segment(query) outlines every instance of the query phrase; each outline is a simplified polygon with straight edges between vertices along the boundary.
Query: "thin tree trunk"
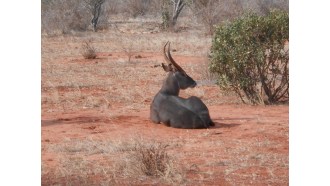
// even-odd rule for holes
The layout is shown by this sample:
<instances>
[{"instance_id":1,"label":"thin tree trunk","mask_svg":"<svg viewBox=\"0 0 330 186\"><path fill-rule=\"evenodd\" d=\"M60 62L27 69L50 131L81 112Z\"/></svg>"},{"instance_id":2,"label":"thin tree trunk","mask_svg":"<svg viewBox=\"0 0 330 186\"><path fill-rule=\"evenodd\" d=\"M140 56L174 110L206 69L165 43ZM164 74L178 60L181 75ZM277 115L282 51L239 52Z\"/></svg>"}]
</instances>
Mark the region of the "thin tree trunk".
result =
<instances>
[{"instance_id":1,"label":"thin tree trunk","mask_svg":"<svg viewBox=\"0 0 330 186\"><path fill-rule=\"evenodd\" d=\"M176 25L178 17L182 10L185 5L186 4L182 1L184 0L175 0L171 1L173 2L173 13L171 26L174 27Z\"/></svg>"},{"instance_id":2,"label":"thin tree trunk","mask_svg":"<svg viewBox=\"0 0 330 186\"><path fill-rule=\"evenodd\" d=\"M98 21L100 14L101 10L101 6L104 2L106 0L98 0L100 1L96 1L93 8L93 17L91 22L93 27L94 32L96 32L96 28L97 28Z\"/></svg>"}]
</instances>

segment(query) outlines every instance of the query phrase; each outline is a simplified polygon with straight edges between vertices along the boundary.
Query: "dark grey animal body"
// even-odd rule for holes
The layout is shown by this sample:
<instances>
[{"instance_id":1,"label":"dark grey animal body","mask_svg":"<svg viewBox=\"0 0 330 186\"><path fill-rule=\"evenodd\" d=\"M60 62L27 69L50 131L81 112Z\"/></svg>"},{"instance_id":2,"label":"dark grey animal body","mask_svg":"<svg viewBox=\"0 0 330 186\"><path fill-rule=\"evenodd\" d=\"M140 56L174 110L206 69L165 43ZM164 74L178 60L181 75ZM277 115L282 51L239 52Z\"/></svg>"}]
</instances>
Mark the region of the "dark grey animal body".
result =
<instances>
[{"instance_id":1,"label":"dark grey animal body","mask_svg":"<svg viewBox=\"0 0 330 186\"><path fill-rule=\"evenodd\" d=\"M189 76L185 72L174 60L171 56L170 51L170 46L169 44L167 55L165 51L166 49L167 42L164 47L164 56L169 65L162 64L163 69L167 72L169 72L167 77L165 80L161 89L154 98L150 108L150 119L155 123L164 123L165 125L177 128L195 129L200 128L207 128L214 125L210 117L208 108L206 106L199 97L193 96L185 99L178 96L180 89L193 88L196 86L196 82Z\"/></svg>"}]
</instances>

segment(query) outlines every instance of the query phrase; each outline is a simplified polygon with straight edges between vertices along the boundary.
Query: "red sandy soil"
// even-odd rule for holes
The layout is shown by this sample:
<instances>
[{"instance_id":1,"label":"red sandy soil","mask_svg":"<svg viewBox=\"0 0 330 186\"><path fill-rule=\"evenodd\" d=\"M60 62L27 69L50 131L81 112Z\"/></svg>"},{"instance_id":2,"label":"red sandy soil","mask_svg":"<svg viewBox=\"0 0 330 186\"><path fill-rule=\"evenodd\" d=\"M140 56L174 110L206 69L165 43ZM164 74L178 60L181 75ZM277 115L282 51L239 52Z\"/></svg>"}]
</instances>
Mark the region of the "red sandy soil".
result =
<instances>
[{"instance_id":1,"label":"red sandy soil","mask_svg":"<svg viewBox=\"0 0 330 186\"><path fill-rule=\"evenodd\" d=\"M289 178L288 174L289 132L288 119L289 105L255 106L234 103L214 104L209 105L210 114L216 126L206 129L191 130L170 128L160 124L153 124L149 119L149 108L153 95L149 94L141 107L132 109L127 112L118 109L123 106L118 102L112 104L109 110L91 109L84 109L62 112L46 112L54 106L46 102L42 102L42 161L42 185L68 185L65 176L56 175L55 170L62 167L60 159L64 153L50 149L55 146L63 144L69 140L81 140L92 139L98 141L127 141L138 137L150 142L154 141L178 145L170 145L169 154L176 158L184 179L179 183L170 183L147 177L139 179L118 176L118 180L102 184L106 185L162 185L166 184L181 185L288 185ZM218 86L205 87L204 99L217 95ZM102 95L107 91L96 87L80 91L87 91L93 95ZM175 57L180 64L195 63L192 57ZM93 179L96 186L98 181L102 179L100 175L92 175L85 179ZM97 155L91 155L84 158L97 161L102 157ZM142 54L142 60L147 56L161 59L162 55ZM102 54L97 63L102 63L102 57L106 58L107 54ZM68 58L65 62L80 63L80 61L73 61ZM71 91L68 89L64 89L58 91ZM46 95L47 91L43 90L42 94ZM141 90L145 86L142 81ZM111 116L106 112L112 112ZM75 185L75 181L70 184Z\"/></svg>"}]
</instances>

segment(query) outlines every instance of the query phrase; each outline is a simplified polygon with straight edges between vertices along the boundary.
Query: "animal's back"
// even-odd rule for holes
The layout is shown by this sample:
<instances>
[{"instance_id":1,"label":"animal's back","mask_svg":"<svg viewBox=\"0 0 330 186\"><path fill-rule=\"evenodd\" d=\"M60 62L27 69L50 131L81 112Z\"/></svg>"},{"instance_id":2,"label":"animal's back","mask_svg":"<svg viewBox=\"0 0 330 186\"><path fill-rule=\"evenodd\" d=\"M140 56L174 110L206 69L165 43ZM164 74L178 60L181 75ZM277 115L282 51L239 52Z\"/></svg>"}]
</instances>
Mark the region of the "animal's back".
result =
<instances>
[{"instance_id":1,"label":"animal's back","mask_svg":"<svg viewBox=\"0 0 330 186\"><path fill-rule=\"evenodd\" d=\"M159 92L155 97L151 105L151 120L155 123L163 123L169 126L177 128L206 128L210 125L206 122L192 109L190 105L193 100L186 99L173 96L164 95Z\"/></svg>"},{"instance_id":2,"label":"animal's back","mask_svg":"<svg viewBox=\"0 0 330 186\"><path fill-rule=\"evenodd\" d=\"M206 126L214 126L214 124L210 117L209 111L206 105L203 103L201 99L195 96L193 96L186 99L189 101L189 105L191 109L194 112L208 125Z\"/></svg>"}]
</instances>

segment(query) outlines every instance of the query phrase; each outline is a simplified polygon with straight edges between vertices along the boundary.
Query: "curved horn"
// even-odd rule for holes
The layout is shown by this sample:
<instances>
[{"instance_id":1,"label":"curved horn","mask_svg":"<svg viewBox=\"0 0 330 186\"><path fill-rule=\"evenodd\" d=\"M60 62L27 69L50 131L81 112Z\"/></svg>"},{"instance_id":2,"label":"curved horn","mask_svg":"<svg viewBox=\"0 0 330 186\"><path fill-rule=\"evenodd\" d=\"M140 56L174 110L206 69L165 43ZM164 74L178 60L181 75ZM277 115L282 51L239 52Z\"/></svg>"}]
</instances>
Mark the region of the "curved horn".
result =
<instances>
[{"instance_id":1,"label":"curved horn","mask_svg":"<svg viewBox=\"0 0 330 186\"><path fill-rule=\"evenodd\" d=\"M168 56L171 63L177 70L182 72L186 74L184 70L175 62L170 53L170 44L169 42L168 52ZM165 51L165 48L164 49Z\"/></svg>"},{"instance_id":2,"label":"curved horn","mask_svg":"<svg viewBox=\"0 0 330 186\"><path fill-rule=\"evenodd\" d=\"M164 46L164 51L163 49L164 57L165 59L168 64L171 64L171 62L166 54L166 46L169 42L168 40Z\"/></svg>"}]
</instances>

